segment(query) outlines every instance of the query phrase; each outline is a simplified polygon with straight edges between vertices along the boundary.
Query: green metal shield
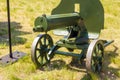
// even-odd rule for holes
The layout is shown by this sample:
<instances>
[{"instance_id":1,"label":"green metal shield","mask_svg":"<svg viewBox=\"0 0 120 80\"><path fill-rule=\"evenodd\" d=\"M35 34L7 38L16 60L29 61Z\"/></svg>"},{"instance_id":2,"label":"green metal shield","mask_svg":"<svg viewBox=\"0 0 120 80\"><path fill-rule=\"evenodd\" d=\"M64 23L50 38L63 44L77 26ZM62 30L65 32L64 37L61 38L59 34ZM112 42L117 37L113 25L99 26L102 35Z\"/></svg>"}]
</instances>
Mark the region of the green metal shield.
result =
<instances>
[{"instance_id":1,"label":"green metal shield","mask_svg":"<svg viewBox=\"0 0 120 80\"><path fill-rule=\"evenodd\" d=\"M89 38L96 39L94 38L98 38L100 33L101 29L103 29L104 25L104 10L102 5L100 1L101 0L61 0L60 4L55 8L53 10L51 13L52 14L61 14L68 13L79 12L81 17L83 18L85 25L87 29ZM59 31L60 33L60 28L58 33L55 31L55 33L59 34L60 36ZM66 32L67 34L67 31Z\"/></svg>"}]
</instances>

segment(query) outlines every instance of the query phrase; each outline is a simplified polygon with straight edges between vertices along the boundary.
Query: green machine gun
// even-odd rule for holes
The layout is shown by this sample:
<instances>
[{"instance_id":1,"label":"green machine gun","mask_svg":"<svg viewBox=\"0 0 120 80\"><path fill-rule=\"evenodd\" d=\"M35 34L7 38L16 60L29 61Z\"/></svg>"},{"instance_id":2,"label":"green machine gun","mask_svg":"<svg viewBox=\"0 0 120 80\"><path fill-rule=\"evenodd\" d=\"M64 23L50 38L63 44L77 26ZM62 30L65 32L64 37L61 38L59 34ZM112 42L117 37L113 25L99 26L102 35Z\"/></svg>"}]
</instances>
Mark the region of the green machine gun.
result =
<instances>
[{"instance_id":1,"label":"green machine gun","mask_svg":"<svg viewBox=\"0 0 120 80\"><path fill-rule=\"evenodd\" d=\"M82 61L85 59L86 61L86 67L87 71L98 72L100 72L103 65L104 48L113 42L115 41L113 40L110 41L98 39L100 34L100 32L104 27L104 10L100 1L98 0L61 0L60 4L55 8L53 10L49 16L44 14L41 16L36 18L35 21L35 26L33 29L34 32L45 32L45 34L41 34L37 36L34 40L32 45L31 54L32 60L36 66L37 67L42 67L46 64L49 63L54 56L55 54L59 54L63 55L70 56L77 58L77 60ZM51 30L59 29L59 32L62 27L64 29L65 33L62 34L66 34L63 39L61 39L54 44L53 45L53 41L52 37L46 33ZM63 47L67 48L69 52L62 51L58 50L62 47ZM82 51L79 53L78 54L73 52L75 50L73 49L78 49ZM58 31L57 34L60 34ZM77 12L76 9L76 7L77 8Z\"/></svg>"}]
</instances>

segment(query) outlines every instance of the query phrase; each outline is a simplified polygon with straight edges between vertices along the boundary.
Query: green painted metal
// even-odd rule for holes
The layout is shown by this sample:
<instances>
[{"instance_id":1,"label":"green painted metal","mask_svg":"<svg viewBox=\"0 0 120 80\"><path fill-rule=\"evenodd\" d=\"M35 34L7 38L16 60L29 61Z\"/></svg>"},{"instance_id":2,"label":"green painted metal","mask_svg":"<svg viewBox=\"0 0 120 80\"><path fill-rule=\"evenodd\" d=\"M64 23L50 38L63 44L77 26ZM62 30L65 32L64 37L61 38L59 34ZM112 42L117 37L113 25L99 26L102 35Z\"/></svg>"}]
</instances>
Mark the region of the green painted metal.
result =
<instances>
[{"instance_id":1,"label":"green painted metal","mask_svg":"<svg viewBox=\"0 0 120 80\"><path fill-rule=\"evenodd\" d=\"M63 55L70 56L78 58L82 57L82 54L78 54L70 52L57 51L56 51L53 53Z\"/></svg>"},{"instance_id":2,"label":"green painted metal","mask_svg":"<svg viewBox=\"0 0 120 80\"><path fill-rule=\"evenodd\" d=\"M83 44L79 45L81 44L78 45L74 43L73 44L65 42L60 40L61 41L59 41L56 43L58 46L67 48L74 49L83 49L81 50L86 49L87 49L89 45L90 44Z\"/></svg>"},{"instance_id":3,"label":"green painted metal","mask_svg":"<svg viewBox=\"0 0 120 80\"><path fill-rule=\"evenodd\" d=\"M41 67L50 61L47 59L48 51L49 51L52 46L53 48L53 41L51 37L52 36L50 36L47 34L41 34L39 35L34 39L31 50L31 56L32 60L36 66L37 68L37 66Z\"/></svg>"},{"instance_id":4,"label":"green painted metal","mask_svg":"<svg viewBox=\"0 0 120 80\"><path fill-rule=\"evenodd\" d=\"M35 21L35 26L33 30L36 31L47 31L60 28L61 27L65 28L65 26L77 25L77 22L80 17L78 13L69 13L65 14L61 14L57 15L56 13L56 15L46 16L37 17Z\"/></svg>"},{"instance_id":5,"label":"green painted metal","mask_svg":"<svg viewBox=\"0 0 120 80\"><path fill-rule=\"evenodd\" d=\"M99 35L102 28L103 30L104 22L104 10L101 4L100 0L61 0L60 4L50 13L53 14L49 16L43 15L41 16L36 18L35 23L35 27L32 29L35 31L41 32L45 32L46 33L38 36L36 37L32 45L32 51L31 49L32 54L31 54L33 62L34 62L37 67L39 67L43 68L43 66L47 63L49 63L56 53L57 54L71 56L77 58L77 60L83 61L84 58L86 58L86 65L87 71L94 71L92 72L100 71L102 67L102 63L103 59L104 48L113 42L115 41L110 41L95 39L99 37ZM64 38L56 42L54 46L53 44L53 41L50 35L47 34L47 31L51 30L56 29L60 30L60 28L66 28L68 33L66 37L65 35ZM61 47L65 47L69 52L59 51ZM76 53L72 52L76 49L82 50L81 51L81 52ZM57 31L56 31L57 33L59 32Z\"/></svg>"},{"instance_id":6,"label":"green painted metal","mask_svg":"<svg viewBox=\"0 0 120 80\"><path fill-rule=\"evenodd\" d=\"M51 13L52 15L55 14L71 13L74 13L76 9L75 10L76 6L75 5L77 4L79 8L78 12L81 12L79 13L80 15L84 20L85 25L88 31L88 34L89 38L94 38L92 39L97 38L98 38L101 30L102 29L104 28L104 10L102 5L100 1L101 0L61 0L61 1L57 7L53 9Z\"/></svg>"},{"instance_id":7,"label":"green painted metal","mask_svg":"<svg viewBox=\"0 0 120 80\"><path fill-rule=\"evenodd\" d=\"M46 16L38 17L35 21L35 25L40 31L41 29L41 23L43 27L44 25L44 29L42 31L49 29L46 27L51 26L52 26L52 27L52 29L56 29L63 28L65 29L65 26L67 26L66 27L70 25L59 25L61 26L58 25L63 23L61 22L65 22L70 21L70 20L67 19L69 18L65 18L70 15L67 14L70 14L71 16L71 12L73 17L73 12L76 16L77 13L77 16L78 16L77 12L76 14L75 14L76 8L78 8L79 16L80 17L82 17L86 28L88 32L88 34L87 32L89 38L94 38L94 39L99 37L99 35L102 28L103 30L104 24L104 10L102 5L100 1L101 0L61 0L60 4L55 8L52 10L51 14L52 14L51 16L47 16L47 20L45 17ZM63 17L64 16L60 14L66 14L68 15L66 15ZM86 34L84 33L84 32L80 34L82 35ZM71 21L72 21L73 21L74 17L73 19L71 18L70 17ZM53 22L53 24L56 23L56 25L51 25ZM55 18L54 20L50 20L54 18ZM54 14L59 14L59 16L57 15ZM78 5L77 7L74 5ZM53 26L57 26L55 27L53 27ZM58 19L61 18L63 19ZM70 24L72 22L69 23Z\"/></svg>"}]
</instances>

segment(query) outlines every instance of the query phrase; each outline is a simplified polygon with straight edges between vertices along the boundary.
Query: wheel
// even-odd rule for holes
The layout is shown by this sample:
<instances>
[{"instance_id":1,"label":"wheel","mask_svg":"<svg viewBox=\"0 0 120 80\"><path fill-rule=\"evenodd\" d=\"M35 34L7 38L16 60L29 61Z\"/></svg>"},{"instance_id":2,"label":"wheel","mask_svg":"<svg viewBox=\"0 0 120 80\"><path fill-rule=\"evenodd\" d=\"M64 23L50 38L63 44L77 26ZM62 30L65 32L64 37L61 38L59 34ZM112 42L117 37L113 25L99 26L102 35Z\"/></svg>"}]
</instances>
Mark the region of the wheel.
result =
<instances>
[{"instance_id":1,"label":"wheel","mask_svg":"<svg viewBox=\"0 0 120 80\"><path fill-rule=\"evenodd\" d=\"M39 67L38 68L43 66L49 62L48 57L47 59L48 53L50 49L53 45L53 41L51 37L47 34L43 34L38 36L34 39L34 40L32 44L31 55L31 56L33 63L37 66L35 67Z\"/></svg>"},{"instance_id":2,"label":"wheel","mask_svg":"<svg viewBox=\"0 0 120 80\"><path fill-rule=\"evenodd\" d=\"M86 67L88 72L100 72L102 68L103 58L104 52L104 48L102 40L93 40L90 44L87 51L86 58Z\"/></svg>"}]
</instances>

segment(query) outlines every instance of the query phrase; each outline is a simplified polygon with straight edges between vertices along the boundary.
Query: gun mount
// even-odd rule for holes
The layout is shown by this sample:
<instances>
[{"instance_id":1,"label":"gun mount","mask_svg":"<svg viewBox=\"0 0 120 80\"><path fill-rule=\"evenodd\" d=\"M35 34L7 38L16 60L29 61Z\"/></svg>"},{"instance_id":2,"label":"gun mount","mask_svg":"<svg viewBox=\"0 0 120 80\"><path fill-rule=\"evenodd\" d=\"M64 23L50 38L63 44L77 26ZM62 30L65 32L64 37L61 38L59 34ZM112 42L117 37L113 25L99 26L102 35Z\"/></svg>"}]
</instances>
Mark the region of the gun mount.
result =
<instances>
[{"instance_id":1,"label":"gun mount","mask_svg":"<svg viewBox=\"0 0 120 80\"><path fill-rule=\"evenodd\" d=\"M45 34L41 34L37 36L34 40L32 45L31 54L32 60L36 66L36 67L40 67L42 68L45 64L49 63L56 53L57 54L69 56L70 56L74 57L78 59L78 61L84 61L82 60L86 59L86 67L88 72L100 72L102 68L103 64L104 48L106 47L113 42L115 41L113 40L110 41L98 39L101 29L103 29L104 21L104 11L102 6L99 0L94 0L90 1L88 0L84 1L80 0L62 0L58 7L57 7L52 11L52 15L49 16L45 15L40 16L42 17L37 17L35 21L35 27L32 29L36 32L45 32ZM54 44L53 45L53 41L52 37L46 32L54 29L58 29L60 28L67 28L69 34L62 39L61 39ZM75 7L72 5L76 3L82 4L81 5L80 13L75 13L73 9ZM69 52L62 51L58 50L62 47L63 47L67 48ZM73 52L76 48L77 49L81 50L81 52L77 54ZM67 6L65 6L67 2L68 4ZM67 10L68 6L69 5L69 10L68 8ZM87 7L88 6L90 7Z\"/></svg>"}]
</instances>

